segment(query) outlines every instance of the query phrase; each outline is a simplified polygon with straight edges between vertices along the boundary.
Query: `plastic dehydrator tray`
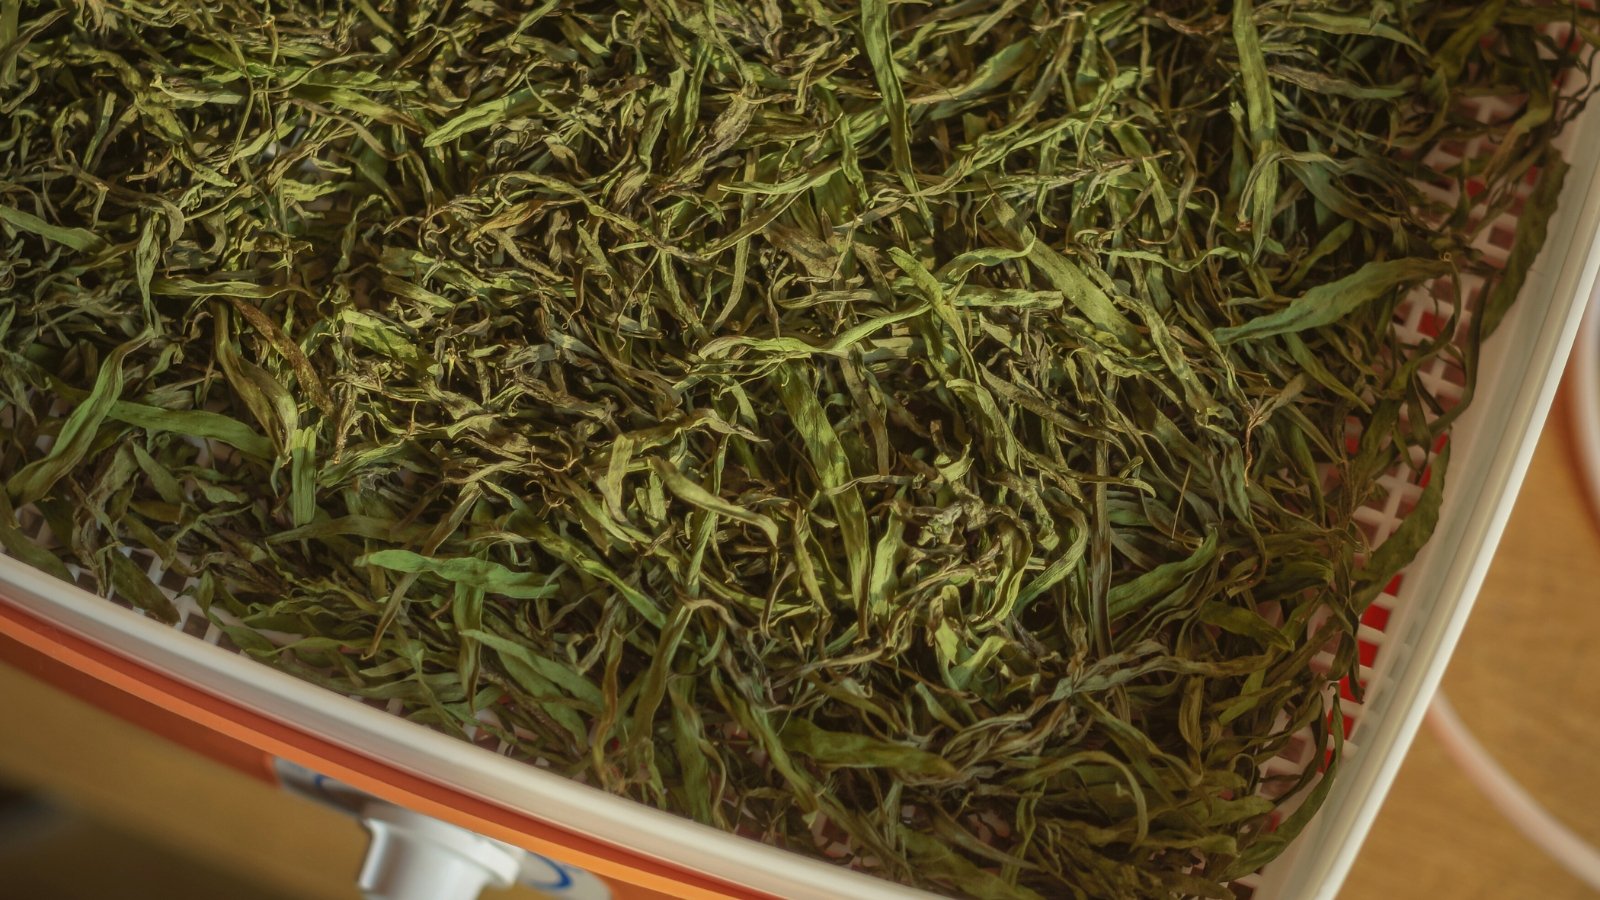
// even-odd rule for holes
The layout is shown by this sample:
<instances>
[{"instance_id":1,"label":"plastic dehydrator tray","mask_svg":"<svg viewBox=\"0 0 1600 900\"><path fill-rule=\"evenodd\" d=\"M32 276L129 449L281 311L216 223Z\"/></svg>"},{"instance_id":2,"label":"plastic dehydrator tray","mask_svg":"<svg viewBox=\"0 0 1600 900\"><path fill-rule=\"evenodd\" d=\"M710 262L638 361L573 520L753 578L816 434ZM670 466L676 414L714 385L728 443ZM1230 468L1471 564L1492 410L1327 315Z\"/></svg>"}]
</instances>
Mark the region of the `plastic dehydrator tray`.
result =
<instances>
[{"instance_id":1,"label":"plastic dehydrator tray","mask_svg":"<svg viewBox=\"0 0 1600 900\"><path fill-rule=\"evenodd\" d=\"M1562 142L1571 166L1546 245L1510 312L1483 349L1473 404L1449 432L1453 460L1436 531L1420 555L1365 613L1359 632L1359 693L1346 683L1337 684L1345 727L1344 763L1320 813L1280 859L1236 884L1236 893L1262 900L1334 897L1388 789L1453 649L1511 509L1600 264L1600 194L1594 189L1600 162L1600 111L1591 106L1567 131ZM412 776L558 829L535 847L561 857L562 833L574 862L593 857L585 847L604 844L705 876L752 892L802 898L930 896L850 869L756 843L614 796L502 755L504 745L484 731L478 742L459 741L394 715L399 709L336 694L243 657L219 627L226 614L214 608L209 619L152 555L148 573L173 599L182 617L174 629L91 594L92 583L73 587L0 555L0 601L161 676L313 735L390 771ZM1421 495L1424 457L1382 476L1383 499L1358 512L1357 519L1375 544L1388 537ZM1399 340L1414 343L1438 335L1457 303L1447 283L1414 291L1400 307L1394 325ZM1460 401L1466 376L1443 356L1421 374L1426 386L1446 409ZM1268 774L1292 774L1319 763L1325 751L1307 732L1268 766ZM1483 227L1478 248L1492 264L1503 265L1516 225L1514 212ZM1457 336L1464 336L1483 281L1466 275L1458 282L1467 302L1457 322ZM1443 167L1483 152L1484 147L1466 144L1429 160ZM1486 122L1509 111L1491 98L1475 110ZM19 524L37 534L44 523L22 510ZM719 895L713 882L692 892L699 896ZM1449 188L1428 187L1449 201ZM671 883L671 869L652 883Z\"/></svg>"}]
</instances>

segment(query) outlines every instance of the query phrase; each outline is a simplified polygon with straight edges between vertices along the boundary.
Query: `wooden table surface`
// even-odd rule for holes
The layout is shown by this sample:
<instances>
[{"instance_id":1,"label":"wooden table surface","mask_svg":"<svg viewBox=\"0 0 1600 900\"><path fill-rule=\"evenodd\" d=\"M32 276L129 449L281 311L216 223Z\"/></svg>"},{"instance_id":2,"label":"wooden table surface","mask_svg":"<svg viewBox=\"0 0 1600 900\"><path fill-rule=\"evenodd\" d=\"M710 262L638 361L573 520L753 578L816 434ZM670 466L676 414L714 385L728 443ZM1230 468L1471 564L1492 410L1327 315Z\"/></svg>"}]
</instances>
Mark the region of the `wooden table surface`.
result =
<instances>
[{"instance_id":1,"label":"wooden table surface","mask_svg":"<svg viewBox=\"0 0 1600 900\"><path fill-rule=\"evenodd\" d=\"M1600 745L1600 526L1585 504L1563 408L1559 404L1548 425L1506 534L1444 685L1468 725L1522 783L1580 834L1600 844L1600 771L1591 748ZM307 900L354 898L353 877L365 840L348 820L186 753L0 665L0 780L46 789L108 825L210 864L270 893ZM1516 833L1449 761L1425 729L1412 750L1343 893L1344 900L1522 900L1573 900L1594 896ZM41 872L0 857L0 894L26 883L25 895L42 897L113 896L84 882L95 870ZM182 866L160 875L145 873L165 899L215 897L214 881L184 888Z\"/></svg>"}]
</instances>

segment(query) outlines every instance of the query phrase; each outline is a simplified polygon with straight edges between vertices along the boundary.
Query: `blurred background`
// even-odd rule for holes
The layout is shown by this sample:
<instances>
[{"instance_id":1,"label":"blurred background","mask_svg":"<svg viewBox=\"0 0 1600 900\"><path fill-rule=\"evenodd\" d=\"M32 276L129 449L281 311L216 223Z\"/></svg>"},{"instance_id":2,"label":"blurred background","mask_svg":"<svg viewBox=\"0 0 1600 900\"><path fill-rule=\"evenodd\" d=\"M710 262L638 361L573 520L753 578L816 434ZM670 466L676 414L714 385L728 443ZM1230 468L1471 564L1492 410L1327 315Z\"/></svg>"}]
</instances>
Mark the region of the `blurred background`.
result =
<instances>
[{"instance_id":1,"label":"blurred background","mask_svg":"<svg viewBox=\"0 0 1600 900\"><path fill-rule=\"evenodd\" d=\"M0 664L0 895L33 900L232 898L236 900L351 900L366 839L355 822L165 743ZM1546 427L1504 538L1443 685L1464 721L1507 770L1567 825L1590 841L1600 842L1600 778L1590 749L1600 743L1600 527L1584 496L1567 397L1560 397ZM1569 900L1595 896L1514 830L1463 775L1424 726L1345 886L1344 900L1431 896L1464 900L1536 897ZM538 894L525 890L486 893L485 897L532 898Z\"/></svg>"}]
</instances>

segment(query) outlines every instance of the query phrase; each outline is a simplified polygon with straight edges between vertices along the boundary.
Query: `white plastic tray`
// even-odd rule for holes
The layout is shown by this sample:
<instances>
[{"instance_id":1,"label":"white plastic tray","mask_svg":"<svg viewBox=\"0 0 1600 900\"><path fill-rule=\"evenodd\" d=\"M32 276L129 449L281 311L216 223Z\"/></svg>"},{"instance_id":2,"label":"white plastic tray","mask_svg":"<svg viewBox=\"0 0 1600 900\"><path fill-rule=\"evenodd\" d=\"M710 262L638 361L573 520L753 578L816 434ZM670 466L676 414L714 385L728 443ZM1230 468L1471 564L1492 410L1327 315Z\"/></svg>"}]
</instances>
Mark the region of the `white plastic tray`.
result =
<instances>
[{"instance_id":1,"label":"white plastic tray","mask_svg":"<svg viewBox=\"0 0 1600 900\"><path fill-rule=\"evenodd\" d=\"M1452 459L1438 529L1395 593L1378 601L1391 615L1384 629L1364 628L1361 636L1372 648L1363 704L1346 701L1344 711L1353 724L1343 769L1320 814L1285 856L1245 882L1257 900L1318 900L1335 896L1410 745L1475 598L1527 467L1600 264L1600 194L1595 190L1600 161L1600 110L1593 106L1566 135L1571 171L1545 247L1518 301L1485 349L1474 404L1451 431ZM616 797L444 735L281 673L127 610L0 555L0 592L31 613L190 685L444 786L594 838L766 893L793 898L916 898L930 895L731 835ZM1418 490L1396 474L1388 503L1366 523L1383 536ZM1289 767L1310 763L1317 750L1307 747L1304 759L1283 761Z\"/></svg>"},{"instance_id":2,"label":"white plastic tray","mask_svg":"<svg viewBox=\"0 0 1600 900\"><path fill-rule=\"evenodd\" d=\"M1362 704L1343 700L1343 712L1353 723L1342 766L1322 809L1287 852L1249 882L1257 887L1252 900L1331 900L1336 896L1420 726L1488 570L1545 421L1586 307L1594 296L1600 263L1600 105L1591 104L1559 141L1570 166L1543 249L1511 311L1482 350L1475 397L1450 431L1451 458L1437 529L1415 561L1404 571L1398 590L1378 598L1390 617L1382 631L1363 627L1360 639L1373 645L1372 663L1360 672L1366 688ZM1383 536L1421 490L1412 483L1392 485L1388 504L1374 524ZM1478 249L1503 262L1505 250L1485 239ZM1505 112L1486 106L1484 116Z\"/></svg>"}]
</instances>

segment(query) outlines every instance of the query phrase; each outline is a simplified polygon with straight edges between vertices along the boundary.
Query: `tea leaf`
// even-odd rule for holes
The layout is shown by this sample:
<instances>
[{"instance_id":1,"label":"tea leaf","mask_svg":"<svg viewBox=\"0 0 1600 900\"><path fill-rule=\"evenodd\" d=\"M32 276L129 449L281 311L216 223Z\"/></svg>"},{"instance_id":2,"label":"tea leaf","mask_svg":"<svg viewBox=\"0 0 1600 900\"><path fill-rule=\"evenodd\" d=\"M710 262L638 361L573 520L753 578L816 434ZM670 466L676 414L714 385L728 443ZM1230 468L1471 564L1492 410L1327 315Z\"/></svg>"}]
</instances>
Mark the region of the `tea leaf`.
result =
<instances>
[{"instance_id":1,"label":"tea leaf","mask_svg":"<svg viewBox=\"0 0 1600 900\"><path fill-rule=\"evenodd\" d=\"M694 506L758 528L774 545L779 541L779 531L777 524L768 516L750 511L723 500L682 475L678 470L663 460L651 459L652 468L674 495Z\"/></svg>"},{"instance_id":2,"label":"tea leaf","mask_svg":"<svg viewBox=\"0 0 1600 900\"><path fill-rule=\"evenodd\" d=\"M104 248L105 243L100 237L85 229L79 228L54 226L34 215L6 205L0 205L0 221L19 231L37 235L80 252L93 252Z\"/></svg>"},{"instance_id":3,"label":"tea leaf","mask_svg":"<svg viewBox=\"0 0 1600 900\"><path fill-rule=\"evenodd\" d=\"M1219 342L1226 343L1295 332L1327 325L1344 318L1368 303L1393 295L1398 288L1409 286L1423 280L1449 274L1453 268L1448 262L1416 259L1402 259L1367 264L1355 272L1336 281L1316 286L1290 301L1289 305L1275 313L1255 318L1241 325L1216 329L1216 337Z\"/></svg>"},{"instance_id":4,"label":"tea leaf","mask_svg":"<svg viewBox=\"0 0 1600 900\"><path fill-rule=\"evenodd\" d=\"M900 746L861 735L826 731L803 719L791 719L779 733L785 745L791 752L806 756L825 766L876 767L895 769L910 774L935 777L953 777L957 770L946 760L934 754L908 747Z\"/></svg>"},{"instance_id":5,"label":"tea leaf","mask_svg":"<svg viewBox=\"0 0 1600 900\"><path fill-rule=\"evenodd\" d=\"M88 394L64 420L47 453L13 473L7 481L5 490L23 504L31 503L45 496L58 481L72 471L90 450L99 429L123 389L124 381L123 363L127 356L146 341L142 339L120 345L106 357Z\"/></svg>"},{"instance_id":6,"label":"tea leaf","mask_svg":"<svg viewBox=\"0 0 1600 900\"><path fill-rule=\"evenodd\" d=\"M355 563L406 573L435 575L444 580L520 599L534 599L553 595L558 590L547 577L534 573L516 573L499 564L487 560L463 558L449 559L434 559L403 550L382 550L358 558Z\"/></svg>"}]
</instances>

